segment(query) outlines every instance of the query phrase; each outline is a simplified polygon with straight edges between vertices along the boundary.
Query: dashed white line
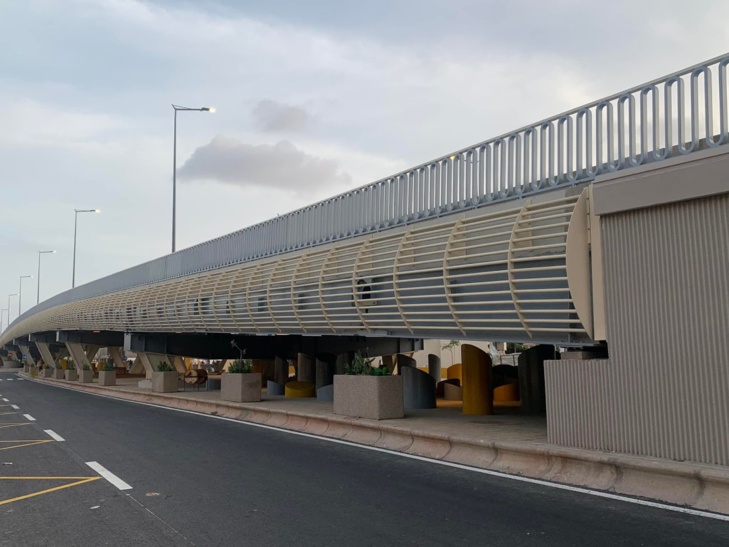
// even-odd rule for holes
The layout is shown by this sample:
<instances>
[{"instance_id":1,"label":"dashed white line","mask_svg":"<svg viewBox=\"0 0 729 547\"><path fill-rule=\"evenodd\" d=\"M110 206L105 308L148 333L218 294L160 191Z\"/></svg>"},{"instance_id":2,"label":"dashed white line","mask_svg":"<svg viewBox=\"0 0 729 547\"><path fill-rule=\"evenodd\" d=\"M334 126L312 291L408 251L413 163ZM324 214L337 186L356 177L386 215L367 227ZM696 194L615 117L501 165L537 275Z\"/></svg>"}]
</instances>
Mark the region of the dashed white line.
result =
<instances>
[{"instance_id":1,"label":"dashed white line","mask_svg":"<svg viewBox=\"0 0 729 547\"><path fill-rule=\"evenodd\" d=\"M5 402L9 402L10 401L6 398L1 399Z\"/></svg>"},{"instance_id":2,"label":"dashed white line","mask_svg":"<svg viewBox=\"0 0 729 547\"><path fill-rule=\"evenodd\" d=\"M29 414L25 414L23 415L27 420L32 421L36 421L36 419L30 415Z\"/></svg>"},{"instance_id":3,"label":"dashed white line","mask_svg":"<svg viewBox=\"0 0 729 547\"><path fill-rule=\"evenodd\" d=\"M86 464L109 482L120 490L129 490L133 488L131 486L99 464L100 463L93 461L95 462L86 462Z\"/></svg>"},{"instance_id":4,"label":"dashed white line","mask_svg":"<svg viewBox=\"0 0 729 547\"><path fill-rule=\"evenodd\" d=\"M49 429L43 431L55 440L59 442L62 442L66 440L53 431Z\"/></svg>"},{"instance_id":5,"label":"dashed white line","mask_svg":"<svg viewBox=\"0 0 729 547\"><path fill-rule=\"evenodd\" d=\"M13 381L13 379L7 379L7 381Z\"/></svg>"},{"instance_id":6,"label":"dashed white line","mask_svg":"<svg viewBox=\"0 0 729 547\"><path fill-rule=\"evenodd\" d=\"M16 405L12 404L11 407L16 410L19 410L19 407Z\"/></svg>"}]
</instances>

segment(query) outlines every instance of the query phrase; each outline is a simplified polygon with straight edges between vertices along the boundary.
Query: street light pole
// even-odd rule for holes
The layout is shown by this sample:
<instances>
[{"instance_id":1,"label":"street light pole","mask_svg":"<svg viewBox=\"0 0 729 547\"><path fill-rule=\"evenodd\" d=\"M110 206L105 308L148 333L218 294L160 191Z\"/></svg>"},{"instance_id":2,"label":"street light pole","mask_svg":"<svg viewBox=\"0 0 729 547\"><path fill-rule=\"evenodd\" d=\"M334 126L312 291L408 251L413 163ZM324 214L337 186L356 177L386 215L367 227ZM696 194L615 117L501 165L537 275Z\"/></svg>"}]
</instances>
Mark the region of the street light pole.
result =
<instances>
[{"instance_id":1,"label":"street light pole","mask_svg":"<svg viewBox=\"0 0 729 547\"><path fill-rule=\"evenodd\" d=\"M209 107L205 107L195 108L180 106L172 104L174 112L173 151L173 180L172 213L172 252L174 253L176 249L176 157L177 115L177 111L195 111L215 113L215 108Z\"/></svg>"},{"instance_id":2,"label":"street light pole","mask_svg":"<svg viewBox=\"0 0 729 547\"><path fill-rule=\"evenodd\" d=\"M9 310L7 309L2 309L0 312L0 332L4 331L3 326L4 322L3 317L6 311L8 312L8 317L9 315ZM9 324L9 319L8 322Z\"/></svg>"},{"instance_id":3,"label":"street light pole","mask_svg":"<svg viewBox=\"0 0 729 547\"><path fill-rule=\"evenodd\" d=\"M41 262L41 255L44 254L52 253L56 253L56 251L54 250L49 250L45 251L38 251L38 262L37 285L37 304L39 303L40 285Z\"/></svg>"},{"instance_id":4,"label":"street light pole","mask_svg":"<svg viewBox=\"0 0 729 547\"><path fill-rule=\"evenodd\" d=\"M20 276L19 277L19 290L18 297L19 295L18 302L19 303L18 310L18 318L22 312L22 280L26 278L32 278L32 275L22 275Z\"/></svg>"},{"instance_id":5,"label":"street light pole","mask_svg":"<svg viewBox=\"0 0 729 547\"><path fill-rule=\"evenodd\" d=\"M17 293L13 293L8 295L8 309L7 307L8 313L8 328L10 324L11 311L11 307L10 300L11 302L11 297L15 296L19 296L18 295Z\"/></svg>"},{"instance_id":6,"label":"street light pole","mask_svg":"<svg viewBox=\"0 0 729 547\"><path fill-rule=\"evenodd\" d=\"M72 283L72 288L76 287L75 286L75 276L76 256L77 234L77 221L79 213L98 213L101 211L98 209L94 209L84 210L74 209L75 213L74 239L73 252L73 260Z\"/></svg>"}]
</instances>

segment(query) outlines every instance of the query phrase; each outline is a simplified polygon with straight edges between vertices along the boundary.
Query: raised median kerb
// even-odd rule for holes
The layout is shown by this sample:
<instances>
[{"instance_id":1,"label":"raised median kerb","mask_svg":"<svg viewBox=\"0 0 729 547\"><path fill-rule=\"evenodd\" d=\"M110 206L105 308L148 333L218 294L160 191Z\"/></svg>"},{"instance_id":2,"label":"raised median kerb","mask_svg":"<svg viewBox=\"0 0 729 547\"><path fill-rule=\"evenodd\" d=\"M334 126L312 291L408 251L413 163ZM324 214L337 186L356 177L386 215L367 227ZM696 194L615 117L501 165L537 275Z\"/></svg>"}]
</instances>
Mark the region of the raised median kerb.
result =
<instances>
[{"instance_id":1,"label":"raised median kerb","mask_svg":"<svg viewBox=\"0 0 729 547\"><path fill-rule=\"evenodd\" d=\"M154 393L136 386L138 379L119 379L118 385L109 387L25 376L29 379L43 383L121 399L152 404L320 436L488 470L627 495L644 497L703 510L729 514L729 467L718 466L571 448L547 444L546 418L508 415L465 416L457 408L441 408L434 410L408 410L404 419L378 421L334 415L331 403L312 399L288 399L278 396L264 396L260 403L239 403L221 401L219 391L191 390L172 393Z\"/></svg>"}]
</instances>

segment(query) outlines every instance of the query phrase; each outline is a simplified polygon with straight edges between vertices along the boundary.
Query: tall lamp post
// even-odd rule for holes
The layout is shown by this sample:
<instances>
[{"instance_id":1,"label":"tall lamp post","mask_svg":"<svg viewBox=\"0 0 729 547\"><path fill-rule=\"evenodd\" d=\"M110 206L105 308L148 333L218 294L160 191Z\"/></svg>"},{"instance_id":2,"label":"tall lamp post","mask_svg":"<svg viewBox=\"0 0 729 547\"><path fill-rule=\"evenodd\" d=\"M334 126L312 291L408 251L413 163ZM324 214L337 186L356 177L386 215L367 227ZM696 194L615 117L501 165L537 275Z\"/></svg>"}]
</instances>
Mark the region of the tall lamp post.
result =
<instances>
[{"instance_id":1,"label":"tall lamp post","mask_svg":"<svg viewBox=\"0 0 729 547\"><path fill-rule=\"evenodd\" d=\"M5 312L8 312L8 318L9 316L9 310L7 309L2 309L0 312L0 331L3 331L4 319L3 320ZM8 327L9 325L9 319L8 321Z\"/></svg>"},{"instance_id":2,"label":"tall lamp post","mask_svg":"<svg viewBox=\"0 0 729 547\"><path fill-rule=\"evenodd\" d=\"M173 151L173 185L172 208L172 252L174 253L176 249L176 139L177 133L176 129L177 125L177 115L178 111L194 111L215 113L216 109L212 107L205 107L195 108L180 106L172 104L174 112L174 128Z\"/></svg>"},{"instance_id":3,"label":"tall lamp post","mask_svg":"<svg viewBox=\"0 0 729 547\"><path fill-rule=\"evenodd\" d=\"M79 213L100 213L100 209L92 209L86 210L74 209L75 213L74 241L73 252L73 260L72 283L72 288L76 287L75 286L75 277L76 255L77 229L77 221Z\"/></svg>"},{"instance_id":4,"label":"tall lamp post","mask_svg":"<svg viewBox=\"0 0 729 547\"><path fill-rule=\"evenodd\" d=\"M31 278L34 276L30 275L23 275L19 276L19 283L18 304L18 318L22 312L22 280L27 278Z\"/></svg>"},{"instance_id":5,"label":"tall lamp post","mask_svg":"<svg viewBox=\"0 0 729 547\"><path fill-rule=\"evenodd\" d=\"M41 262L41 255L43 254L56 253L56 251L54 250L47 250L45 251L38 251L38 262L37 285L37 304L39 303L40 285Z\"/></svg>"},{"instance_id":6,"label":"tall lamp post","mask_svg":"<svg viewBox=\"0 0 729 547\"><path fill-rule=\"evenodd\" d=\"M17 293L13 293L8 295L8 309L7 307L8 312L7 317L8 315L8 328L10 324L11 312L11 298L18 295Z\"/></svg>"}]
</instances>

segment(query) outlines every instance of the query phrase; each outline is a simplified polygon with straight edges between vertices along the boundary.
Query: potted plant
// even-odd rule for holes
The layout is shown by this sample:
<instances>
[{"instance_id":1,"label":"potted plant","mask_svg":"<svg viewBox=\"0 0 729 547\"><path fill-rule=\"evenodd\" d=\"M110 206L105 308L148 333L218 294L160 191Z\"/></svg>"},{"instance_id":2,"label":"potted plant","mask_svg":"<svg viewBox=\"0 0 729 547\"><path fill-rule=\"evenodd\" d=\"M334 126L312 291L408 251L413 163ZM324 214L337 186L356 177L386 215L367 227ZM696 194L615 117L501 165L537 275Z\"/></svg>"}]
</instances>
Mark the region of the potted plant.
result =
<instances>
[{"instance_id":1,"label":"potted plant","mask_svg":"<svg viewBox=\"0 0 729 547\"><path fill-rule=\"evenodd\" d=\"M102 386L116 386L116 369L114 364L113 359L110 358L104 363L103 370L99 371L99 378L98 383Z\"/></svg>"},{"instance_id":2,"label":"potted plant","mask_svg":"<svg viewBox=\"0 0 729 547\"><path fill-rule=\"evenodd\" d=\"M369 359L358 351L352 362L345 367L345 375L334 375L334 384L333 409L335 414L378 420L404 417L403 392L402 376L393 376L390 370L384 366L373 366L373 359Z\"/></svg>"},{"instance_id":3,"label":"potted plant","mask_svg":"<svg viewBox=\"0 0 729 547\"><path fill-rule=\"evenodd\" d=\"M81 383L92 383L94 376L94 372L89 365L84 363L81 370L79 375L79 379Z\"/></svg>"},{"instance_id":4,"label":"potted plant","mask_svg":"<svg viewBox=\"0 0 729 547\"><path fill-rule=\"evenodd\" d=\"M65 372L65 379L68 381L74 381L78 380L78 375L76 370L75 363L70 358L67 362Z\"/></svg>"},{"instance_id":5,"label":"potted plant","mask_svg":"<svg viewBox=\"0 0 729 547\"><path fill-rule=\"evenodd\" d=\"M257 402L261 400L261 372L253 372L251 360L244 359L245 350L241 350L236 344L235 341L231 341L231 346L239 350L240 354L240 358L235 360L221 376L221 399L234 402Z\"/></svg>"},{"instance_id":6,"label":"potted plant","mask_svg":"<svg viewBox=\"0 0 729 547\"><path fill-rule=\"evenodd\" d=\"M165 361L159 363L156 371L152 375L152 390L155 392L161 393L178 392L178 373L170 364Z\"/></svg>"}]
</instances>

